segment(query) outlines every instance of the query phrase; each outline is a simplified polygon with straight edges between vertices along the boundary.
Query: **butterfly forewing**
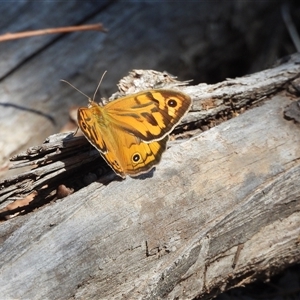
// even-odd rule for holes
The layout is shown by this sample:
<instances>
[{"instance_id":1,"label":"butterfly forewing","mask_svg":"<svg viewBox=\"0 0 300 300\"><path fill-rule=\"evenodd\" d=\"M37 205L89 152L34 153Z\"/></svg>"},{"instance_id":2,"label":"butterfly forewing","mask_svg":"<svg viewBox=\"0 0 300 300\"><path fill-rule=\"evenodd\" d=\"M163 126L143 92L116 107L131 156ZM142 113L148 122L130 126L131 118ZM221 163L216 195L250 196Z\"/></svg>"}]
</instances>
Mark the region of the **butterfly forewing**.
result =
<instances>
[{"instance_id":1,"label":"butterfly forewing","mask_svg":"<svg viewBox=\"0 0 300 300\"><path fill-rule=\"evenodd\" d=\"M120 130L130 132L144 141L160 140L173 130L176 124L178 124L182 118L191 106L191 98L184 94L176 91L162 90L152 90L125 97L109 103L105 107L109 116L110 120L114 122L120 129Z\"/></svg>"}]
</instances>

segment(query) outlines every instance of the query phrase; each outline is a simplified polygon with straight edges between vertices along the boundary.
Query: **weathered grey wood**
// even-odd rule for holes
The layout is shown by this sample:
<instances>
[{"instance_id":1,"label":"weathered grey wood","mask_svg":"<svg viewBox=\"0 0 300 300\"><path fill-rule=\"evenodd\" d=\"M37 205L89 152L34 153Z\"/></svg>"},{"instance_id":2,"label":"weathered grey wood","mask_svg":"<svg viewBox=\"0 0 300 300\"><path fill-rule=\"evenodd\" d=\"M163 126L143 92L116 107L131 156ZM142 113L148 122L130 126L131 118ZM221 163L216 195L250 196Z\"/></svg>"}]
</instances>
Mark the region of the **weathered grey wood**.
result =
<instances>
[{"instance_id":1,"label":"weathered grey wood","mask_svg":"<svg viewBox=\"0 0 300 300\"><path fill-rule=\"evenodd\" d=\"M26 0L9 3L1 3L0 9L1 15L0 25L2 33L69 25L76 23L102 23L110 31L106 34L99 32L81 32L60 36L53 35L0 43L0 74L2 79L0 83L0 166L14 154L31 146L40 144L51 134L57 133L67 121L69 108L76 105L86 105L87 101L84 97L59 80L68 80L88 95L92 95L103 72L108 71L100 89L102 96L109 96L116 91L116 83L132 69L151 69L170 72L182 79L194 79L196 83L203 80L205 72L204 66L215 70L214 74L224 74L224 69L219 60L226 58L226 65L235 65L235 57L240 62L240 56L244 51L243 43L248 43L247 55L253 51L254 39L259 39L260 49L263 36L270 33L266 25L275 8L274 2L270 0L259 3L255 7L258 14L249 13L249 8L254 8L251 3L236 1L222 1L216 5L210 1L187 2L183 8L181 3L166 2L162 5L154 2L102 1L68 1L57 3L52 1L36 2ZM274 61L273 56L263 52L263 62ZM260 35L250 32L250 27L255 31L259 31ZM274 18L271 18L272 29L274 28ZM257 62L262 69L261 58ZM236 38L236 27L240 36ZM259 12L264 13L262 19ZM258 20L253 21L257 14ZM249 24L255 24L254 29ZM213 51L213 57L208 56ZM232 63L228 64L228 57Z\"/></svg>"},{"instance_id":2,"label":"weathered grey wood","mask_svg":"<svg viewBox=\"0 0 300 300\"><path fill-rule=\"evenodd\" d=\"M189 94L193 100L192 110L182 121L178 127L196 128L196 131L191 132L190 136L196 132L201 132L201 129L207 129L235 116L249 107L260 104L268 97L284 88L295 85L298 79L294 80L300 74L299 66L300 56L296 53L284 63L273 68L241 78L232 79L213 85L201 84L196 86L180 87L181 83L162 73L149 70L135 70L121 80L119 86L122 92L120 96L151 88L157 88L157 84L167 88L175 88L180 89ZM23 160L14 164L17 166L36 165L40 166L33 171L29 171L21 176L17 175L9 179L0 182L2 188L0 192L0 208L4 208L13 197L24 197L34 189L39 190L43 186L47 185L48 189L34 201L39 202L44 201L45 195L55 193L57 186L66 180L68 175L63 175L72 170L76 171L80 165L84 168L85 164L93 160L98 155L96 150L91 151L89 144L83 139L74 138L72 133L60 135L52 135L43 145L32 147L14 158ZM0 218L4 216L0 210ZM90 169L90 164L85 166Z\"/></svg>"},{"instance_id":3,"label":"weathered grey wood","mask_svg":"<svg viewBox=\"0 0 300 300\"><path fill-rule=\"evenodd\" d=\"M5 222L0 228L1 244L0 258L1 264L0 293L8 298L55 299L67 298L86 299L146 299L169 298L191 299L196 296L204 295L213 290L214 294L231 286L244 284L256 278L257 274L271 275L283 267L299 260L300 252L297 240L300 232L300 203L299 126L283 118L284 107L291 102L282 94L278 94L264 104L195 137L169 149L154 174L145 180L129 179L104 186L96 182L74 194L28 215Z\"/></svg>"},{"instance_id":4,"label":"weathered grey wood","mask_svg":"<svg viewBox=\"0 0 300 300\"><path fill-rule=\"evenodd\" d=\"M299 73L299 63L295 63L294 68L290 65L277 82L278 71L274 73L275 82L269 80L267 73L256 79L255 92L242 95L252 84L243 90L240 86L250 81L224 83L225 93L214 86L190 87L185 90L194 96L195 103L190 121L215 116L214 112L236 109L235 105L249 96L250 105L259 99L258 95L270 97L269 103L244 114L167 151L154 174L145 180L128 180L103 186L97 182L70 196L28 214L2 223L0 227L0 294L10 298L52 299L71 298L87 299L112 298L120 299L189 298L206 294L213 289L213 294L232 286L247 283L261 274L268 276L287 265L299 260L299 126L282 119L283 108L291 101L284 97L271 99L271 93L276 93ZM1 154L5 159L18 149L38 144L65 122L68 105L79 104L86 105L86 100L68 87L58 82L60 78L66 79L91 96L103 70L108 69L110 79L103 82L101 90L108 96L118 80L132 68L149 68L172 71L174 64L184 71L178 60L185 65L194 64L194 58L200 55L199 48L207 48L207 36L219 41L220 36L203 31L198 32L201 24L216 28L209 23L191 16L217 16L208 5L195 3L193 11L182 18L182 3L169 15L166 10L144 3L134 6L121 1L109 7L106 12L89 19L90 23L101 22L109 28L110 34L97 33L68 35L26 61L22 60L18 69L0 82L1 106L0 114ZM144 34L155 23L158 33L150 38ZM220 15L233 16L220 8ZM247 32L251 22L245 21ZM170 56L170 50L180 56ZM179 72L172 72L182 78ZM222 57L226 49L222 47ZM267 90L261 89L268 84ZM9 51L0 51L0 55ZM232 98L239 102L230 102ZM55 119L57 125L51 123Z\"/></svg>"},{"instance_id":5,"label":"weathered grey wood","mask_svg":"<svg viewBox=\"0 0 300 300\"><path fill-rule=\"evenodd\" d=\"M13 33L47 28L68 26L81 23L105 7L109 1L93 2L86 1L82 2L78 1L67 1L59 3L49 2L46 5L42 3L36 3L29 1L22 1L13 3L7 2L2 2L0 8L0 13L2 17L0 21L0 34ZM27 60L34 56L45 47L49 46L63 36L58 34L52 34L24 39L16 40L0 43L0 79L9 76L12 71L17 69ZM36 78L34 73L32 77Z\"/></svg>"},{"instance_id":6,"label":"weathered grey wood","mask_svg":"<svg viewBox=\"0 0 300 300\"><path fill-rule=\"evenodd\" d=\"M155 69L166 68L160 64L163 57L167 57L170 47L175 51L180 48L179 42L182 36L193 36L187 24L198 19L201 6L194 4L187 4L192 7L184 14L190 18L179 36L178 29L183 23L179 21L183 11L180 4L160 6L143 3L137 4L120 1L107 6L105 10L100 11L101 3L95 7L94 14L87 19L89 23L103 23L109 30L108 35L100 32L82 32L66 35L52 43L42 51L38 52L36 47L30 50L37 53L21 63L14 75L5 77L0 83L1 106L0 115L1 148L0 157L1 163L18 151L40 143L49 135L58 132L68 119L68 111L71 106L87 104L87 99L64 83L60 82L60 79L66 79L88 95L92 95L104 71L108 69L108 74L101 86L102 96L109 96L116 88L116 83L131 69L142 66L146 68L150 66ZM153 16L157 14L158 7L160 12L155 21L157 29L154 35L141 34L137 29L142 25L143 30L153 27ZM19 53L8 47L12 42L1 44L0 60L5 61L5 57L1 58L1 53L14 53L17 58ZM70 16L64 24L70 25L70 22L80 22L75 11ZM50 24L41 20L35 24L35 29L45 28ZM51 13L52 9L44 6L41 9L48 17ZM67 4L61 8L62 14L70 14ZM165 26L165 20L169 18L172 11L173 22ZM30 40L21 40L18 44L21 53L22 48L19 43L30 43ZM50 27L57 26L57 22L53 21ZM88 14L83 11L82 16L86 18ZM157 57L157 48L162 52ZM90 8L90 4L86 4L88 13ZM33 13L30 7L28 13ZM50 37L44 37L48 42ZM76 5L80 11L81 6ZM59 5L54 3L54 8ZM11 134L12 126L14 134ZM164 39L167 35L169 40ZM120 12L123 12L120 19ZM184 51L188 51L187 47Z\"/></svg>"}]
</instances>

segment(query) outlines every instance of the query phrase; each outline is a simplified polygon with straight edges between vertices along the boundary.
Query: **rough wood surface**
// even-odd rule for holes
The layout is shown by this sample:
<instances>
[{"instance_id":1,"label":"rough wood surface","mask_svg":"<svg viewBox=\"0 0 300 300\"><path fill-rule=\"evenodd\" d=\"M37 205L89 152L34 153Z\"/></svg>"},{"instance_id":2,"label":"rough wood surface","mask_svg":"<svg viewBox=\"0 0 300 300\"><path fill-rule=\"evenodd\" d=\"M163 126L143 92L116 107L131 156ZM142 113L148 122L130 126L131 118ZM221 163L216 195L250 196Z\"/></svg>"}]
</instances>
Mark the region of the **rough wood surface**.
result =
<instances>
[{"instance_id":1,"label":"rough wood surface","mask_svg":"<svg viewBox=\"0 0 300 300\"><path fill-rule=\"evenodd\" d=\"M270 85L269 89L255 88L256 83L264 81L267 71L243 78L245 95L253 95L250 99L255 102L257 95L273 95L265 99L265 103L192 138L179 144L173 145L165 154L161 163L152 175L138 179L127 178L123 181L114 181L106 185L96 182L63 199L23 216L4 222L0 228L1 245L0 258L1 264L0 293L8 298L53 299L100 299L191 299L197 296L209 297L230 287L246 284L259 277L267 278L286 266L299 261L300 207L300 170L299 125L285 119L282 112L292 102L286 91ZM295 55L290 63L292 79L299 76L299 56ZM203 86L189 87L197 106L196 91L201 91ZM283 77L282 66L277 71L279 78ZM228 83L222 83L219 88L229 88ZM221 92L216 87L213 92ZM284 72L289 75L288 67Z\"/></svg>"},{"instance_id":2,"label":"rough wood surface","mask_svg":"<svg viewBox=\"0 0 300 300\"><path fill-rule=\"evenodd\" d=\"M109 30L107 34L99 32L80 32L63 35L50 35L0 43L0 166L13 155L33 145L41 144L47 136L58 132L68 119L68 113L71 106L86 105L86 98L59 80L66 79L87 94L92 95L103 72L107 70L107 74L101 85L101 95L107 97L116 91L116 83L132 69L151 69L170 72L182 80L193 79L195 83L208 81L204 76L214 76L215 83L224 80L224 76L235 77L251 71L247 68L250 60L258 65L260 69L265 69L266 64L274 61L274 48L271 53L266 52L267 47L262 42L267 43L270 35L269 25L276 38L283 35L277 28L281 23L273 20L280 5L274 5L272 0L260 2L255 5L237 0L233 1L220 1L216 4L208 1L187 2L183 8L180 2L165 2L162 6L159 2L97 1L67 1L63 2L47 1L36 3L29 0L15 1L13 5L3 2L0 7L0 33L41 29L51 27L84 24L102 23ZM259 40L258 50L253 48Z\"/></svg>"},{"instance_id":3,"label":"rough wood surface","mask_svg":"<svg viewBox=\"0 0 300 300\"><path fill-rule=\"evenodd\" d=\"M0 296L6 299L190 299L199 296L205 299L234 286L241 286L258 278L268 278L282 268L299 261L300 195L299 179L299 125L283 118L284 108L294 100L288 92L299 93L296 81L299 76L299 56L295 55L291 60L277 68L243 78L231 79L215 85L202 84L184 88L194 99L193 110L183 122L194 137L187 141L173 143L154 173L139 179L116 181L114 177L103 178L83 188L96 177L94 154L85 144L87 156L80 156L78 148L80 139L71 139L71 144L65 145L60 135L50 137L53 144L41 147L54 152L38 152L38 167L32 177L17 177L0 185L1 209L19 194L28 193L34 188L45 192L44 202L39 198L35 205L38 209L0 223ZM4 2L0 7L1 17L0 21L1 33L87 23L103 23L109 30L108 34L91 32L39 37L0 44L0 120L0 163L12 155L33 145L38 145L49 135L58 131L65 122L71 105L86 105L86 99L58 80L65 79L91 96L104 70L109 71L101 87L103 97L112 94L119 79L133 69L167 70L182 79L192 79L201 82L205 74L231 77L225 71L233 66L248 71L245 55L257 67L263 68L277 56L275 45L279 36L284 35L273 0L253 3L234 1L190 3L168 3L164 6L145 2L133 3L126 1L72 1L36 6L28 0L12 4ZM76 187L73 195L58 199L57 184L67 185L76 179ZM75 165L85 159L93 160L79 169ZM34 156L39 147L33 147L29 154ZM240 115L245 109L258 106ZM271 53L265 50L269 42ZM269 40L271 26L273 36ZM73 153L73 161L67 156ZM257 49L255 40L260 43Z\"/></svg>"},{"instance_id":4,"label":"rough wood surface","mask_svg":"<svg viewBox=\"0 0 300 300\"><path fill-rule=\"evenodd\" d=\"M193 106L190 112L182 121L175 131L178 132L179 128L192 129L190 136L200 132L237 115L241 112L262 102L269 96L281 90L298 82L299 68L299 55L293 55L284 63L275 67L247 77L232 79L213 85L202 84L197 86L183 87L182 83L163 73L152 71L135 70L120 81L119 87L121 92L119 96L162 85L164 87L181 89L189 94L193 100ZM35 196L34 202L38 207L56 198L59 186L63 183L69 185L68 174L72 173L74 179L76 172L81 174L81 181L86 182L90 173L95 171L95 167L99 164L92 161L99 156L96 150L92 150L84 138L74 138L72 133L50 136L43 145L32 147L13 157L14 163L12 167L21 167L33 165L39 166L35 170L0 181L1 186L0 195L0 208L6 208L4 212L0 210L0 217L11 214L12 207L6 205L17 197L25 197L35 189L40 194ZM23 206L19 201L12 206L16 208L15 212L24 210L17 206ZM75 187L73 182L72 188L79 189L82 185Z\"/></svg>"}]
</instances>

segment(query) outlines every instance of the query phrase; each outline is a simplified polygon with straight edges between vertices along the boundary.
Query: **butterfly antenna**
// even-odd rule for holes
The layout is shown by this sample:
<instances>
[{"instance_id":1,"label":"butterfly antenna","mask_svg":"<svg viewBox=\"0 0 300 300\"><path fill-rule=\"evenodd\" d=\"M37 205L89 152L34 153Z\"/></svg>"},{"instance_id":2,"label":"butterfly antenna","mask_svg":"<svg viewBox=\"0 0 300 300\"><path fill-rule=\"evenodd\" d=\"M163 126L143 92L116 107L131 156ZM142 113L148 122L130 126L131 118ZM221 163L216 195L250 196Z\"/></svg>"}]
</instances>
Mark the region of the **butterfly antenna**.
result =
<instances>
[{"instance_id":1,"label":"butterfly antenna","mask_svg":"<svg viewBox=\"0 0 300 300\"><path fill-rule=\"evenodd\" d=\"M88 96L73 85L67 81L62 79L60 81L64 82L68 84L80 93L86 97L90 100L90 97Z\"/></svg>"},{"instance_id":2,"label":"butterfly antenna","mask_svg":"<svg viewBox=\"0 0 300 300\"><path fill-rule=\"evenodd\" d=\"M107 72L107 70L105 71L104 72L101 78L97 87L93 96L93 101L95 101L95 98L96 94L98 91L104 77Z\"/></svg>"}]
</instances>

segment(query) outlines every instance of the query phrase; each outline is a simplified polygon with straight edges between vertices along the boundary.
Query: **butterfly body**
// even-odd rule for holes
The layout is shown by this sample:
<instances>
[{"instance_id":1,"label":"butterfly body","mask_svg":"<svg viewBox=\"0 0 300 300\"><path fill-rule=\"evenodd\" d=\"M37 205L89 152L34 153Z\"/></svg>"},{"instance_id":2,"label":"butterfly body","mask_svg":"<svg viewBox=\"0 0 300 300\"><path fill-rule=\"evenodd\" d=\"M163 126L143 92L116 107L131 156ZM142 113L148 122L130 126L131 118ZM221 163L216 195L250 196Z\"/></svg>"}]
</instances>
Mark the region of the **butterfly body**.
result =
<instances>
[{"instance_id":1,"label":"butterfly body","mask_svg":"<svg viewBox=\"0 0 300 300\"><path fill-rule=\"evenodd\" d=\"M191 105L191 98L187 95L177 91L167 90L149 90L115 100L103 106L100 105L90 100L89 108L78 108L78 124L83 133L88 140L100 153L106 161L117 174L123 178L127 175L134 176L150 171L160 160L162 154L165 150L168 139L168 135L180 121Z\"/></svg>"}]
</instances>

